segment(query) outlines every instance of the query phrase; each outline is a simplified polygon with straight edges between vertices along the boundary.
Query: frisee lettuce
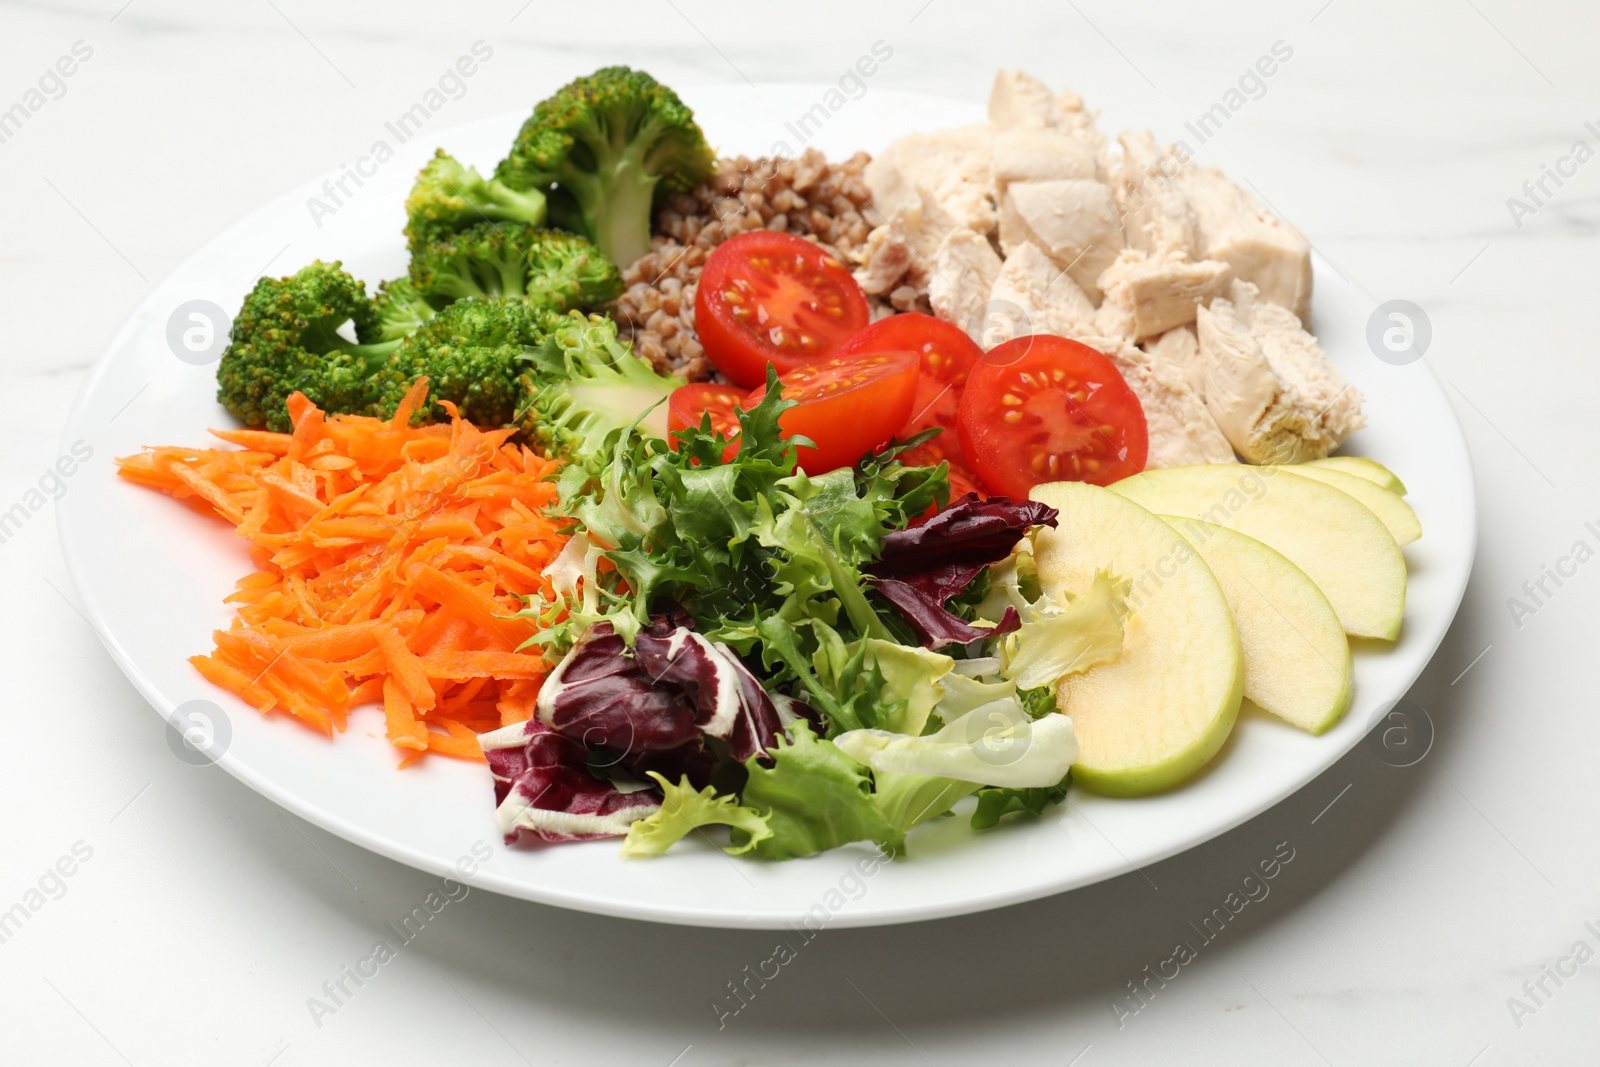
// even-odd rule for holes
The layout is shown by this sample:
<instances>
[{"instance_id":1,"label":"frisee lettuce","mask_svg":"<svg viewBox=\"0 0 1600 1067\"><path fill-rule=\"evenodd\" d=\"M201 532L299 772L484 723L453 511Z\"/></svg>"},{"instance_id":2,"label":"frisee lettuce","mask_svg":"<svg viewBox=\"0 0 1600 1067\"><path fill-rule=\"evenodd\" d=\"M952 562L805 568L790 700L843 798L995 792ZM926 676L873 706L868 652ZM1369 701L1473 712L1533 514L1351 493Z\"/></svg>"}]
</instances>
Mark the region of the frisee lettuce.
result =
<instances>
[{"instance_id":1,"label":"frisee lettuce","mask_svg":"<svg viewBox=\"0 0 1600 1067\"><path fill-rule=\"evenodd\" d=\"M653 814L632 824L622 847L622 856L645 857L660 855L690 832L707 825L724 825L738 828L744 841L723 850L733 856L749 851L773 836L767 816L740 804L736 797L718 795L712 786L696 791L685 776L676 786L657 772L649 772L649 777L655 779L663 794L662 806Z\"/></svg>"}]
</instances>

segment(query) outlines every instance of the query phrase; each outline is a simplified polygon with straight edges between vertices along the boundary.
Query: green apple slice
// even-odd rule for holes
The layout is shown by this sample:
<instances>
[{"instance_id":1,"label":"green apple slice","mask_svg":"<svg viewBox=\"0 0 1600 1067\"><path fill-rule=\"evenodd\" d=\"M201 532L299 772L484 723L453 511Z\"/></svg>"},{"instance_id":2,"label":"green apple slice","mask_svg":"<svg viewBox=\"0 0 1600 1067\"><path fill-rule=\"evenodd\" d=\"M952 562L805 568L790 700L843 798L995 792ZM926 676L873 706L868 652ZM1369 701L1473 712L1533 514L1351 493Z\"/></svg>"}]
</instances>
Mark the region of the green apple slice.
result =
<instances>
[{"instance_id":1,"label":"green apple slice","mask_svg":"<svg viewBox=\"0 0 1600 1067\"><path fill-rule=\"evenodd\" d=\"M1381 464L1365 457L1347 456L1332 456L1310 461L1299 466L1312 466L1335 470L1368 480L1402 497L1407 494L1407 489L1398 476Z\"/></svg>"},{"instance_id":2,"label":"green apple slice","mask_svg":"<svg viewBox=\"0 0 1600 1067\"><path fill-rule=\"evenodd\" d=\"M1220 584L1238 630L1244 664L1244 696L1262 709L1312 734L1322 734L1345 715L1352 696L1352 666L1349 644L1331 604L1310 578L1284 556L1257 540L1213 524L1172 516L1162 516L1194 547Z\"/></svg>"},{"instance_id":3,"label":"green apple slice","mask_svg":"<svg viewBox=\"0 0 1600 1067\"><path fill-rule=\"evenodd\" d=\"M1229 607L1216 578L1177 531L1150 512L1118 494L1085 483L1067 482L1036 486L1030 496L1058 510L1058 528L1040 529L1033 548L1041 588L1051 594L1087 592L1097 570L1106 569L1132 583L1122 656L1061 680L1057 701L1073 722L1081 750L1072 770L1074 781L1095 792L1121 797L1161 791L1189 777L1215 755L1233 728L1242 699L1244 671L1238 636Z\"/></svg>"},{"instance_id":4,"label":"green apple slice","mask_svg":"<svg viewBox=\"0 0 1600 1067\"><path fill-rule=\"evenodd\" d=\"M1150 470L1117 483L1110 488L1153 512L1212 522L1260 540L1290 560L1313 580L1328 599L1348 635L1392 640L1399 636L1405 605L1406 569L1399 545L1375 514L1350 495L1311 478L1279 475L1274 468L1231 465L1200 465Z\"/></svg>"},{"instance_id":5,"label":"green apple slice","mask_svg":"<svg viewBox=\"0 0 1600 1067\"><path fill-rule=\"evenodd\" d=\"M1308 477L1323 482L1352 496L1375 513L1401 547L1407 545L1422 537L1422 528L1413 510L1400 496L1360 477L1328 468L1303 465L1289 465L1277 468L1300 477Z\"/></svg>"}]
</instances>

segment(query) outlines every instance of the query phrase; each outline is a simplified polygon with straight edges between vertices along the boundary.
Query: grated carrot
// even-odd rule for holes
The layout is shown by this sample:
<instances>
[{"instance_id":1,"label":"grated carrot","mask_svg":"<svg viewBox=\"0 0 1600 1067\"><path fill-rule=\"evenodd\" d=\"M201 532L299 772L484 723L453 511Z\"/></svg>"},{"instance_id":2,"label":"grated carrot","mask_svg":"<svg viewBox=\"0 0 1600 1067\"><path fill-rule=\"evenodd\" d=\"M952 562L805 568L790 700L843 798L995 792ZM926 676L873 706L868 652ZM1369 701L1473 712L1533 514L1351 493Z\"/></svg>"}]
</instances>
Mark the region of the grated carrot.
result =
<instances>
[{"instance_id":1,"label":"grated carrot","mask_svg":"<svg viewBox=\"0 0 1600 1067\"><path fill-rule=\"evenodd\" d=\"M242 578L226 601L237 606L231 629L216 632L213 652L190 659L201 676L267 714L279 709L327 736L344 729L351 707L381 704L389 740L410 764L429 752L482 761L476 733L531 717L547 666L539 654L512 651L535 632L531 622L506 617L520 608L523 596L552 593L542 571L569 539L544 512L556 502L555 462L509 442L510 430L482 431L454 416L451 423L411 428L408 415L427 397L425 379L414 386L392 419L326 415L298 393L288 402L294 431L214 430L212 434L236 448L151 447L117 461L121 476L230 521L249 545L256 571Z\"/></svg>"}]
</instances>

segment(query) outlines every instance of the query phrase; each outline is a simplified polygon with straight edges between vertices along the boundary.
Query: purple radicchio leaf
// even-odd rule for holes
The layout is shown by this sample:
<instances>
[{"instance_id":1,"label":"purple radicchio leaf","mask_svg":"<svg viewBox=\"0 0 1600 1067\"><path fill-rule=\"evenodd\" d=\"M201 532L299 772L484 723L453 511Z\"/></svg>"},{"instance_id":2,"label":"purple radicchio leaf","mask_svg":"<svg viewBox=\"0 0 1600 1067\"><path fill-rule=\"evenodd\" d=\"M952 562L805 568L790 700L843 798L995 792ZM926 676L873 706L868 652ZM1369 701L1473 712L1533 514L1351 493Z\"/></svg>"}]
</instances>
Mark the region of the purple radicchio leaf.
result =
<instances>
[{"instance_id":1,"label":"purple radicchio leaf","mask_svg":"<svg viewBox=\"0 0 1600 1067\"><path fill-rule=\"evenodd\" d=\"M608 621L591 626L541 687L537 709L539 719L585 751L589 766L598 772L620 767L643 782L648 771L656 771L675 783L685 776L699 789L709 784L715 761L705 749L695 706L674 688L658 686L628 650L625 642ZM652 625L652 633L664 624Z\"/></svg>"},{"instance_id":2,"label":"purple radicchio leaf","mask_svg":"<svg viewBox=\"0 0 1600 1067\"><path fill-rule=\"evenodd\" d=\"M591 626L540 689L538 718L587 751L591 768L619 766L641 780L652 770L675 782L686 775L698 788L709 784L715 760L703 741L709 736L727 740L731 757L741 762L769 749L782 731L784 721L760 682L729 648L693 632L688 615L656 615L630 651L608 621Z\"/></svg>"},{"instance_id":3,"label":"purple radicchio leaf","mask_svg":"<svg viewBox=\"0 0 1600 1067\"><path fill-rule=\"evenodd\" d=\"M759 681L726 645L711 641L682 624L663 634L663 627L655 624L637 637L634 652L638 662L659 687L677 691L693 702L696 710L695 724L709 736L727 739L731 758L741 763L770 748L783 729L776 706Z\"/></svg>"},{"instance_id":4,"label":"purple radicchio leaf","mask_svg":"<svg viewBox=\"0 0 1600 1067\"><path fill-rule=\"evenodd\" d=\"M591 626L541 686L537 706L539 718L562 735L589 749L605 748L628 754L673 750L699 740L695 707L673 688L657 685L634 657L628 654L626 643L607 621Z\"/></svg>"},{"instance_id":5,"label":"purple radicchio leaf","mask_svg":"<svg viewBox=\"0 0 1600 1067\"><path fill-rule=\"evenodd\" d=\"M1008 609L997 628L978 628L948 611L944 604L967 588L983 569L1007 557L1031 526L1056 526L1057 514L1053 507L1034 501L1015 501L1001 496L982 499L971 492L941 511L885 536L879 558L868 581L908 619L925 647L937 648L1013 631L1021 625L1014 609Z\"/></svg>"},{"instance_id":6,"label":"purple radicchio leaf","mask_svg":"<svg viewBox=\"0 0 1600 1067\"><path fill-rule=\"evenodd\" d=\"M977 627L944 608L945 597L935 597L916 585L898 579L872 578L871 583L882 596L897 608L917 632L922 645L933 650L952 644L968 644L974 641L1015 631L1020 628L1020 618L1014 608L1008 607L999 624L992 627Z\"/></svg>"},{"instance_id":7,"label":"purple radicchio leaf","mask_svg":"<svg viewBox=\"0 0 1600 1067\"><path fill-rule=\"evenodd\" d=\"M496 819L507 844L513 844L524 830L547 842L583 840L626 834L633 821L654 814L660 803L649 791L625 792L614 783L594 777L588 769L585 749L536 718L481 735L479 740L495 782Z\"/></svg>"}]
</instances>

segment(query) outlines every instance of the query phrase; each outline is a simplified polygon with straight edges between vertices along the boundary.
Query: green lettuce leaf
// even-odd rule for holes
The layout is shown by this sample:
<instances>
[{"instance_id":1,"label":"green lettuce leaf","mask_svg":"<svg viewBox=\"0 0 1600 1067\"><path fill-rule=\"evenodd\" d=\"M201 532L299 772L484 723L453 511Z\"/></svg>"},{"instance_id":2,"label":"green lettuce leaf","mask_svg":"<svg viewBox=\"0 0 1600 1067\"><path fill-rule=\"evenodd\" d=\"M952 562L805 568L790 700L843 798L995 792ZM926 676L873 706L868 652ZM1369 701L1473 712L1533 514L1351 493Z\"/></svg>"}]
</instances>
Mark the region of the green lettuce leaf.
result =
<instances>
[{"instance_id":1,"label":"green lettuce leaf","mask_svg":"<svg viewBox=\"0 0 1600 1067\"><path fill-rule=\"evenodd\" d=\"M663 801L659 811L631 825L621 851L622 856L645 857L660 855L694 829L709 825L726 825L740 830L743 842L723 850L734 856L749 851L773 836L766 816L743 805L733 796L718 796L712 786L696 792L685 776L676 787L657 772L649 772L663 790Z\"/></svg>"},{"instance_id":2,"label":"green lettuce leaf","mask_svg":"<svg viewBox=\"0 0 1600 1067\"><path fill-rule=\"evenodd\" d=\"M1022 629L1002 638L999 646L1003 677L1016 682L1019 691L1054 685L1064 676L1119 657L1122 649L1124 621L1128 611L1125 599L1129 586L1103 571L1097 573L1089 591L1061 606L1043 597L1021 608Z\"/></svg>"},{"instance_id":3,"label":"green lettuce leaf","mask_svg":"<svg viewBox=\"0 0 1600 1067\"><path fill-rule=\"evenodd\" d=\"M960 781L944 777L886 772L874 772L875 802L890 825L903 832L921 823L946 813L958 802L981 788L977 783Z\"/></svg>"},{"instance_id":4,"label":"green lettuce leaf","mask_svg":"<svg viewBox=\"0 0 1600 1067\"><path fill-rule=\"evenodd\" d=\"M866 642L868 658L876 668L883 681L879 691L879 702L891 708L883 720L883 728L898 733L915 735L922 733L935 706L945 699L945 687L941 681L951 674L955 662L950 657L923 648L868 638Z\"/></svg>"},{"instance_id":5,"label":"green lettuce leaf","mask_svg":"<svg viewBox=\"0 0 1600 1067\"><path fill-rule=\"evenodd\" d=\"M869 766L875 774L894 773L948 778L983 785L1022 788L1049 786L1058 783L1078 757L1078 746L1070 718L1053 714L1034 721L1015 697L983 705L929 735L911 736L867 728L839 734L834 743L850 757Z\"/></svg>"},{"instance_id":6,"label":"green lettuce leaf","mask_svg":"<svg viewBox=\"0 0 1600 1067\"><path fill-rule=\"evenodd\" d=\"M872 800L870 776L865 768L844 754L831 742L819 739L803 720L790 726L791 741L779 744L771 754L772 767L763 766L759 755L744 764L750 776L742 794L742 805L763 814L772 836L758 840L736 825L733 830L735 844L752 846L754 855L764 859L783 860L813 855L854 841L873 841L896 853L903 849L903 833L890 824Z\"/></svg>"},{"instance_id":7,"label":"green lettuce leaf","mask_svg":"<svg viewBox=\"0 0 1600 1067\"><path fill-rule=\"evenodd\" d=\"M1028 788L985 788L977 791L978 803L970 821L972 828L981 830L994 827L1004 815L1014 812L1022 812L1035 817L1043 813L1046 807L1064 800L1067 794L1068 777L1064 777L1059 783L1051 787Z\"/></svg>"}]
</instances>

